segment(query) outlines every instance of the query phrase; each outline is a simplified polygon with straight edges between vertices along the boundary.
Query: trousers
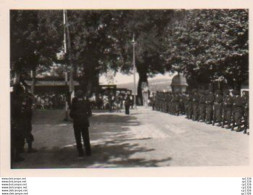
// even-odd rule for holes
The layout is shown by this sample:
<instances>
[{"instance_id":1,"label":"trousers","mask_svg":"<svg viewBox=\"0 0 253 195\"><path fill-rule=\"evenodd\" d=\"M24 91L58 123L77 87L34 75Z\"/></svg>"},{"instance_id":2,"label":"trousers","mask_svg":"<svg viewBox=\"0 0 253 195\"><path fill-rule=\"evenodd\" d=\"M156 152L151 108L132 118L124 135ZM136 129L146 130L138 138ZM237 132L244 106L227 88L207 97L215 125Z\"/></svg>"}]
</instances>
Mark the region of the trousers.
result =
<instances>
[{"instance_id":1,"label":"trousers","mask_svg":"<svg viewBox=\"0 0 253 195\"><path fill-rule=\"evenodd\" d=\"M89 155L91 154L91 147L90 143L89 132L88 125L84 125L76 124L74 122L74 131L76 143L76 145L79 155L83 155L84 152L82 144L82 140L83 138L83 142L85 147L86 154Z\"/></svg>"}]
</instances>

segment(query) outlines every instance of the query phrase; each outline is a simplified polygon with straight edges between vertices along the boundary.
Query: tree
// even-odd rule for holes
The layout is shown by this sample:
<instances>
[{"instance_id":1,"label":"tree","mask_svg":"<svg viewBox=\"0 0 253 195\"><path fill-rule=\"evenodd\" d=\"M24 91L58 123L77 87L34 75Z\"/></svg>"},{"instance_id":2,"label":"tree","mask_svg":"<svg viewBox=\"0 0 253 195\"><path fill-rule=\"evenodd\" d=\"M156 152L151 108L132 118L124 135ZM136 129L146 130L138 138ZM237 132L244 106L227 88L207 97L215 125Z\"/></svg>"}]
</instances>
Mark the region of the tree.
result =
<instances>
[{"instance_id":1,"label":"tree","mask_svg":"<svg viewBox=\"0 0 253 195\"><path fill-rule=\"evenodd\" d=\"M139 75L138 88L138 98L140 103L142 104L142 83L148 83L148 77L154 74L159 73L164 73L164 63L163 59L161 55L164 49L162 44L165 31L165 27L170 23L173 10L135 10L133 11L124 11L118 15L115 20L116 22L118 19L118 26L122 27L114 30L112 36L116 43L116 47L118 48L119 57L121 65L119 64L120 70L124 72L128 73L133 69L132 60L132 51L132 45L131 41L134 34L136 41L136 63L137 71Z\"/></svg>"},{"instance_id":2,"label":"tree","mask_svg":"<svg viewBox=\"0 0 253 195\"><path fill-rule=\"evenodd\" d=\"M209 83L222 76L227 80L230 87L239 87L244 81L248 79L248 10L180 10L181 18L179 17L168 29L168 35L166 39L165 45L167 48L164 55L168 64L171 64L173 70L183 72L186 76L191 86L195 87L200 83Z\"/></svg>"},{"instance_id":3,"label":"tree","mask_svg":"<svg viewBox=\"0 0 253 195\"><path fill-rule=\"evenodd\" d=\"M12 10L10 15L11 35L11 66L13 71L19 74L22 73L27 73L31 71L34 71L39 68L44 69L50 66L56 59L56 53L61 50L62 44L63 31L62 22L62 14L58 11L49 11L27 10Z\"/></svg>"}]
</instances>

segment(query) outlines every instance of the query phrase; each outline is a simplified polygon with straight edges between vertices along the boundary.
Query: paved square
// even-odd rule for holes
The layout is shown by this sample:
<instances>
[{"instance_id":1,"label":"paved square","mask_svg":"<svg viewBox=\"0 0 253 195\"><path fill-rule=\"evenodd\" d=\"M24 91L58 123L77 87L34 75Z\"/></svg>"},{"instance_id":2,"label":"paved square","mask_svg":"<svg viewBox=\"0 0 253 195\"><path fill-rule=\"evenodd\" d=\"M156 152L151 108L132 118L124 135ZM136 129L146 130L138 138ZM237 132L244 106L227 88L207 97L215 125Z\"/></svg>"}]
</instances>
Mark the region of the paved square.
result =
<instances>
[{"instance_id":1,"label":"paved square","mask_svg":"<svg viewBox=\"0 0 253 195\"><path fill-rule=\"evenodd\" d=\"M24 153L25 161L13 164L15 168L80 168L84 167L91 168L138 167L190 166L226 166L249 165L249 136L242 133L235 132L230 130L186 119L185 116L175 116L151 110L151 108L138 107L137 110L131 110L130 115L125 115L123 111L110 113L106 112L95 112L90 121L90 134L92 149L92 156L78 159L76 150L72 123L63 121L64 115L64 111L60 110L37 110L34 115L33 124L33 132L35 139L34 146L39 152L30 154Z\"/></svg>"}]
</instances>

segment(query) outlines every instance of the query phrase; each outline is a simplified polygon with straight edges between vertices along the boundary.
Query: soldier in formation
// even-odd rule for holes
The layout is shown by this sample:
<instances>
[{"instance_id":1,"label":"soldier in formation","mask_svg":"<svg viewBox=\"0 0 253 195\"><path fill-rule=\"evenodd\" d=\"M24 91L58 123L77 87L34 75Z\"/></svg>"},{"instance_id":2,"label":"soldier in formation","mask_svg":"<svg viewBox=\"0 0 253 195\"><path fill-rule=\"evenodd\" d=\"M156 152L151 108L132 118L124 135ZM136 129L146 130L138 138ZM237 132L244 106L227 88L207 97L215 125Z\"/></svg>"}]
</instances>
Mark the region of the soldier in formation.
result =
<instances>
[{"instance_id":1,"label":"soldier in formation","mask_svg":"<svg viewBox=\"0 0 253 195\"><path fill-rule=\"evenodd\" d=\"M240 92L234 89L232 95L228 89L223 91L217 90L214 94L212 90L200 90L194 89L186 93L172 92L162 92L160 91L155 94L153 102L154 110L155 110L174 115L186 115L186 118L207 123L224 127L234 130L236 127L236 131L243 131L245 134L249 128L249 101L248 92L243 92L242 96L240 96Z\"/></svg>"},{"instance_id":2,"label":"soldier in formation","mask_svg":"<svg viewBox=\"0 0 253 195\"><path fill-rule=\"evenodd\" d=\"M231 95L230 94L229 90L225 90L224 92L223 99L223 117L222 128L223 126L223 129L226 124L228 128L231 128L232 116L232 108L233 100Z\"/></svg>"},{"instance_id":3,"label":"soldier in formation","mask_svg":"<svg viewBox=\"0 0 253 195\"><path fill-rule=\"evenodd\" d=\"M214 98L214 106L213 111L214 109L213 114L213 120L212 124L214 125L214 124L218 123L218 126L221 126L222 114L222 104L223 98L221 94L221 91L219 90L217 90Z\"/></svg>"}]
</instances>

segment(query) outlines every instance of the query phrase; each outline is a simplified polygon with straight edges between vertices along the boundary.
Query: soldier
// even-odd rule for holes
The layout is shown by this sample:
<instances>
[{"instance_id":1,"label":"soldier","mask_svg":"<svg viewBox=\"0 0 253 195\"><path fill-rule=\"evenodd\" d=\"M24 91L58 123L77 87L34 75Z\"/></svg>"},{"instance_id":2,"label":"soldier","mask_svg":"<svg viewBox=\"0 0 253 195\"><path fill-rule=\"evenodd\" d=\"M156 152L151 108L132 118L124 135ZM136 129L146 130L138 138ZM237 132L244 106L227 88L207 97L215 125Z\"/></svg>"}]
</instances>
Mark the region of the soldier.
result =
<instances>
[{"instance_id":1,"label":"soldier","mask_svg":"<svg viewBox=\"0 0 253 195\"><path fill-rule=\"evenodd\" d=\"M205 102L206 106L205 105L206 109L206 122L207 124L211 124L212 120L213 112L213 108L214 96L211 90L209 92L207 89L208 96L207 94Z\"/></svg>"},{"instance_id":2,"label":"soldier","mask_svg":"<svg viewBox=\"0 0 253 195\"><path fill-rule=\"evenodd\" d=\"M238 90L234 90L233 92L234 96L233 101L233 108L232 106L233 112L233 125L232 130L234 130L234 128L237 124L238 128L237 131L241 131L241 122L243 114L243 100L240 96L240 94Z\"/></svg>"},{"instance_id":3,"label":"soldier","mask_svg":"<svg viewBox=\"0 0 253 195\"><path fill-rule=\"evenodd\" d=\"M188 95L187 102L188 102L187 105L187 117L188 119L192 119L193 109L193 101L192 103L193 96L192 92L189 92L189 97Z\"/></svg>"},{"instance_id":4,"label":"soldier","mask_svg":"<svg viewBox=\"0 0 253 195\"><path fill-rule=\"evenodd\" d=\"M170 108L172 108L171 104L172 105L171 101L172 103L172 94L170 91L168 94L167 100L166 104L167 102L167 109L169 114L172 114L172 109Z\"/></svg>"},{"instance_id":5,"label":"soldier","mask_svg":"<svg viewBox=\"0 0 253 195\"><path fill-rule=\"evenodd\" d=\"M214 104L213 123L211 124L215 125L213 124L218 123L218 126L221 126L222 114L222 104L223 98L221 94L221 92L222 91L218 90L217 89L216 94L214 98Z\"/></svg>"},{"instance_id":6,"label":"soldier","mask_svg":"<svg viewBox=\"0 0 253 195\"><path fill-rule=\"evenodd\" d=\"M188 117L188 112L189 98L189 93L185 93L184 96L184 101L183 99L184 106L186 117L187 119Z\"/></svg>"},{"instance_id":7,"label":"soldier","mask_svg":"<svg viewBox=\"0 0 253 195\"><path fill-rule=\"evenodd\" d=\"M26 143L27 141L28 147L28 153L36 152L36 150L32 148L32 144L34 140L34 137L31 132L32 132L32 109L33 99L32 94L31 94L28 92L26 92L23 97L22 102L21 112L22 114L22 130L24 133Z\"/></svg>"},{"instance_id":8,"label":"soldier","mask_svg":"<svg viewBox=\"0 0 253 195\"><path fill-rule=\"evenodd\" d=\"M249 99L248 92L244 91L243 92L242 96L243 102L243 106L244 104L243 110L244 126L244 134L248 133L247 132L247 129L249 129Z\"/></svg>"},{"instance_id":9,"label":"soldier","mask_svg":"<svg viewBox=\"0 0 253 195\"><path fill-rule=\"evenodd\" d=\"M205 119L205 99L206 97L205 92L203 89L201 92L200 90L199 105L199 112L198 110L199 114L199 120L203 121L204 123Z\"/></svg>"},{"instance_id":10,"label":"soldier","mask_svg":"<svg viewBox=\"0 0 253 195\"><path fill-rule=\"evenodd\" d=\"M178 116L179 116L180 110L180 106L179 108L180 104L180 98L178 93L176 92L175 91L173 100L174 110L174 114Z\"/></svg>"},{"instance_id":11,"label":"soldier","mask_svg":"<svg viewBox=\"0 0 253 195\"><path fill-rule=\"evenodd\" d=\"M157 110L160 111L161 111L161 92L158 91L157 94L157 103L156 101L157 105Z\"/></svg>"},{"instance_id":12,"label":"soldier","mask_svg":"<svg viewBox=\"0 0 253 195\"><path fill-rule=\"evenodd\" d=\"M193 106L193 118L191 118L195 121L198 120L198 116L199 112L198 114L199 99L199 95L197 91L198 90L194 90L194 94L192 100L193 104L192 102Z\"/></svg>"},{"instance_id":13,"label":"soldier","mask_svg":"<svg viewBox=\"0 0 253 195\"><path fill-rule=\"evenodd\" d=\"M155 93L154 104L154 110L158 110L158 92Z\"/></svg>"},{"instance_id":14,"label":"soldier","mask_svg":"<svg viewBox=\"0 0 253 195\"><path fill-rule=\"evenodd\" d=\"M163 102L162 100L163 108L163 112L166 113L167 113L167 105L166 101L167 97L167 92L164 92L163 95Z\"/></svg>"},{"instance_id":15,"label":"soldier","mask_svg":"<svg viewBox=\"0 0 253 195\"><path fill-rule=\"evenodd\" d=\"M175 93L173 92L171 93L170 104L170 114L173 114L174 116L175 112L175 107L174 103Z\"/></svg>"},{"instance_id":16,"label":"soldier","mask_svg":"<svg viewBox=\"0 0 253 195\"><path fill-rule=\"evenodd\" d=\"M180 104L179 102L180 106L180 112L181 114L185 114L186 112L185 108L186 94L185 93L181 93L179 94L180 102L179 100Z\"/></svg>"},{"instance_id":17,"label":"soldier","mask_svg":"<svg viewBox=\"0 0 253 195\"><path fill-rule=\"evenodd\" d=\"M20 84L17 84L13 86L13 91L11 94L11 163L16 162L22 161L25 159L19 155L23 152L24 138L24 133L22 127L22 122L23 124L22 118L22 114L21 110L22 106L22 94L24 93L23 89Z\"/></svg>"},{"instance_id":18,"label":"soldier","mask_svg":"<svg viewBox=\"0 0 253 195\"><path fill-rule=\"evenodd\" d=\"M83 91L79 89L76 93L76 97L73 98L72 103L70 114L71 118L73 118L73 124L75 137L77 149L78 151L79 157L82 157L84 154L81 141L81 138L83 138L84 146L85 144L86 155L89 156L91 155L91 150L89 134L89 129L88 131L89 125L89 117L92 115L89 101L84 98Z\"/></svg>"},{"instance_id":19,"label":"soldier","mask_svg":"<svg viewBox=\"0 0 253 195\"><path fill-rule=\"evenodd\" d=\"M230 97L230 93L229 90L225 90L224 92L223 103L223 120L222 125L223 129L225 124L226 126L226 121L229 129L231 126L232 109L233 100L231 96Z\"/></svg>"}]
</instances>

